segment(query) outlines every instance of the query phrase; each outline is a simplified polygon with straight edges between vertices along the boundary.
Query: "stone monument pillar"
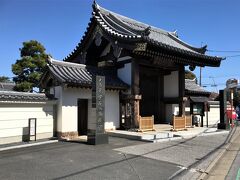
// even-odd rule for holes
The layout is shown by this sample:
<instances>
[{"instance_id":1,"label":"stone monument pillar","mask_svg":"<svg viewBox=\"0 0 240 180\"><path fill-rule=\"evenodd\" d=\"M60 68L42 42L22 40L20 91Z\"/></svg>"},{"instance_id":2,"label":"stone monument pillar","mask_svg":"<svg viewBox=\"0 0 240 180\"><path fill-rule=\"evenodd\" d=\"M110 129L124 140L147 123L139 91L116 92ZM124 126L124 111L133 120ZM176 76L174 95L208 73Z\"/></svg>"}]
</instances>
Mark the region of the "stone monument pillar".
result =
<instances>
[{"instance_id":1,"label":"stone monument pillar","mask_svg":"<svg viewBox=\"0 0 240 180\"><path fill-rule=\"evenodd\" d=\"M105 77L103 76L93 76L92 79L92 115L93 119L95 119L94 125L94 129L88 129L88 144L96 145L101 144L108 144L108 136L106 132L105 131L104 125L105 123Z\"/></svg>"}]
</instances>

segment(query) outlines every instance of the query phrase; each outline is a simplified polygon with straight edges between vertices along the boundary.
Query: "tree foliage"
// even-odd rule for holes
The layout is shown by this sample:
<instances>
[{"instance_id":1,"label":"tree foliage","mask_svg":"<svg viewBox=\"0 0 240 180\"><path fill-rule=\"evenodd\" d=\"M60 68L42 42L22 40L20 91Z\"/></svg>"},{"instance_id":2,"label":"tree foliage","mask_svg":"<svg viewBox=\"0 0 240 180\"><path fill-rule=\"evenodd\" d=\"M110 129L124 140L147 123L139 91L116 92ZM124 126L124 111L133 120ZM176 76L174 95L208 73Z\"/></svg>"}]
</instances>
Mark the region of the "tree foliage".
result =
<instances>
[{"instance_id":1,"label":"tree foliage","mask_svg":"<svg viewBox=\"0 0 240 180\"><path fill-rule=\"evenodd\" d=\"M185 70L185 79L192 79L190 80L196 79L196 75L192 72L188 70Z\"/></svg>"},{"instance_id":2,"label":"tree foliage","mask_svg":"<svg viewBox=\"0 0 240 180\"><path fill-rule=\"evenodd\" d=\"M0 76L0 82L5 82L3 83L10 82L11 82L10 78L6 76Z\"/></svg>"},{"instance_id":3,"label":"tree foliage","mask_svg":"<svg viewBox=\"0 0 240 180\"><path fill-rule=\"evenodd\" d=\"M20 91L28 92L31 91L32 93L33 88L38 87L38 83L43 72L43 70L46 64L46 60L48 56L45 52L45 49L43 45L39 42L35 40L29 40L31 41L23 42L23 47L19 49L21 58L17 60L15 64L12 64L12 71L16 76L12 80L16 83L15 90Z\"/></svg>"}]
</instances>

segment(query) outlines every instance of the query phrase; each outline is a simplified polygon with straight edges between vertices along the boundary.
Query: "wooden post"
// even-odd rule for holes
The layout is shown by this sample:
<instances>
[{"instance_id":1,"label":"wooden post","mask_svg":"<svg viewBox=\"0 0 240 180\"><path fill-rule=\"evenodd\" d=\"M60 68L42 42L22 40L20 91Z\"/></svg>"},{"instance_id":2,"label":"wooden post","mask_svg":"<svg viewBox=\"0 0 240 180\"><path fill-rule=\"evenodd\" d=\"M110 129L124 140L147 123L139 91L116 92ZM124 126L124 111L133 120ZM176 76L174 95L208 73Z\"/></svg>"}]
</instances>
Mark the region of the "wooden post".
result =
<instances>
[{"instance_id":1,"label":"wooden post","mask_svg":"<svg viewBox=\"0 0 240 180\"><path fill-rule=\"evenodd\" d=\"M132 126L134 128L138 128L139 124L139 113L140 115L139 108L139 102L141 98L142 97L138 94L140 93L139 86L139 64L136 59L132 59L131 76L132 74L131 81L131 93L133 96L132 103L133 109L133 114L132 112L133 117L132 122L133 123Z\"/></svg>"},{"instance_id":2,"label":"wooden post","mask_svg":"<svg viewBox=\"0 0 240 180\"><path fill-rule=\"evenodd\" d=\"M233 89L230 89L230 97L231 111L231 115L230 122L232 128L234 126L233 117L232 119L233 113Z\"/></svg>"},{"instance_id":3,"label":"wooden post","mask_svg":"<svg viewBox=\"0 0 240 180\"><path fill-rule=\"evenodd\" d=\"M185 71L184 66L180 66L178 73L178 77L179 91L179 114L180 116L185 115L185 101L184 103L183 98L185 94L184 91L185 93Z\"/></svg>"}]
</instances>

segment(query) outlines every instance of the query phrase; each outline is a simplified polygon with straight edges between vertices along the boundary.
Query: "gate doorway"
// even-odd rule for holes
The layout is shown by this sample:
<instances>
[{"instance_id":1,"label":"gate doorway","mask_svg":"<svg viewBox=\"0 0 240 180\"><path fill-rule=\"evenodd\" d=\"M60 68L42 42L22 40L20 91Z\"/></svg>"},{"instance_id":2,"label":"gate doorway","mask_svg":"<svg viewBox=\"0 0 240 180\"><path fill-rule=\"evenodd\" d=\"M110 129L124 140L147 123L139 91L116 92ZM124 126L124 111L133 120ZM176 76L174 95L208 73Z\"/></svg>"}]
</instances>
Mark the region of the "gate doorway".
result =
<instances>
[{"instance_id":1,"label":"gate doorway","mask_svg":"<svg viewBox=\"0 0 240 180\"><path fill-rule=\"evenodd\" d=\"M78 133L79 137L81 135L87 135L88 123L88 100L86 99L78 99Z\"/></svg>"}]
</instances>

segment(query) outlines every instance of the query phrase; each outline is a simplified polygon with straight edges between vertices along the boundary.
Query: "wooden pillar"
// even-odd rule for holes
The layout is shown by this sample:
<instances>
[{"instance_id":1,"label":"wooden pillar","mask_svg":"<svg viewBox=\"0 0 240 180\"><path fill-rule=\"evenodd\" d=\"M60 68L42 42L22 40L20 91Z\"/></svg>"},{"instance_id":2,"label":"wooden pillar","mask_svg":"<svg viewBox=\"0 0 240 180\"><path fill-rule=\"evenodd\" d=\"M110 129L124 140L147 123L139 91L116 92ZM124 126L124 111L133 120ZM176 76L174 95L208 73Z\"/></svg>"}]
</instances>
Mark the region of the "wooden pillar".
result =
<instances>
[{"instance_id":1,"label":"wooden pillar","mask_svg":"<svg viewBox=\"0 0 240 180\"><path fill-rule=\"evenodd\" d=\"M158 118L159 118L156 123L163 123L165 120L165 105L163 99L164 101L164 72L162 71L163 72L159 72L158 81L158 97L157 101L158 101L157 106L158 112L157 110L158 114Z\"/></svg>"},{"instance_id":2,"label":"wooden pillar","mask_svg":"<svg viewBox=\"0 0 240 180\"><path fill-rule=\"evenodd\" d=\"M139 95L139 91L140 93L139 88L139 63L135 60L137 59L132 59L132 68L131 66L132 73L131 82L132 86L131 87L131 91L132 95Z\"/></svg>"},{"instance_id":3,"label":"wooden pillar","mask_svg":"<svg viewBox=\"0 0 240 180\"><path fill-rule=\"evenodd\" d=\"M183 98L184 98L185 94L185 69L183 65L181 66L180 67L178 72L178 76L179 92L179 114L180 116L185 115L185 102Z\"/></svg>"},{"instance_id":4,"label":"wooden pillar","mask_svg":"<svg viewBox=\"0 0 240 180\"><path fill-rule=\"evenodd\" d=\"M138 128L139 124L139 113L140 115L139 108L139 102L141 98L140 94L139 96L140 91L139 86L139 64L136 59L132 59L131 76L132 74L131 81L131 85L132 103L132 111L133 109L132 116L132 127L134 128Z\"/></svg>"}]
</instances>

